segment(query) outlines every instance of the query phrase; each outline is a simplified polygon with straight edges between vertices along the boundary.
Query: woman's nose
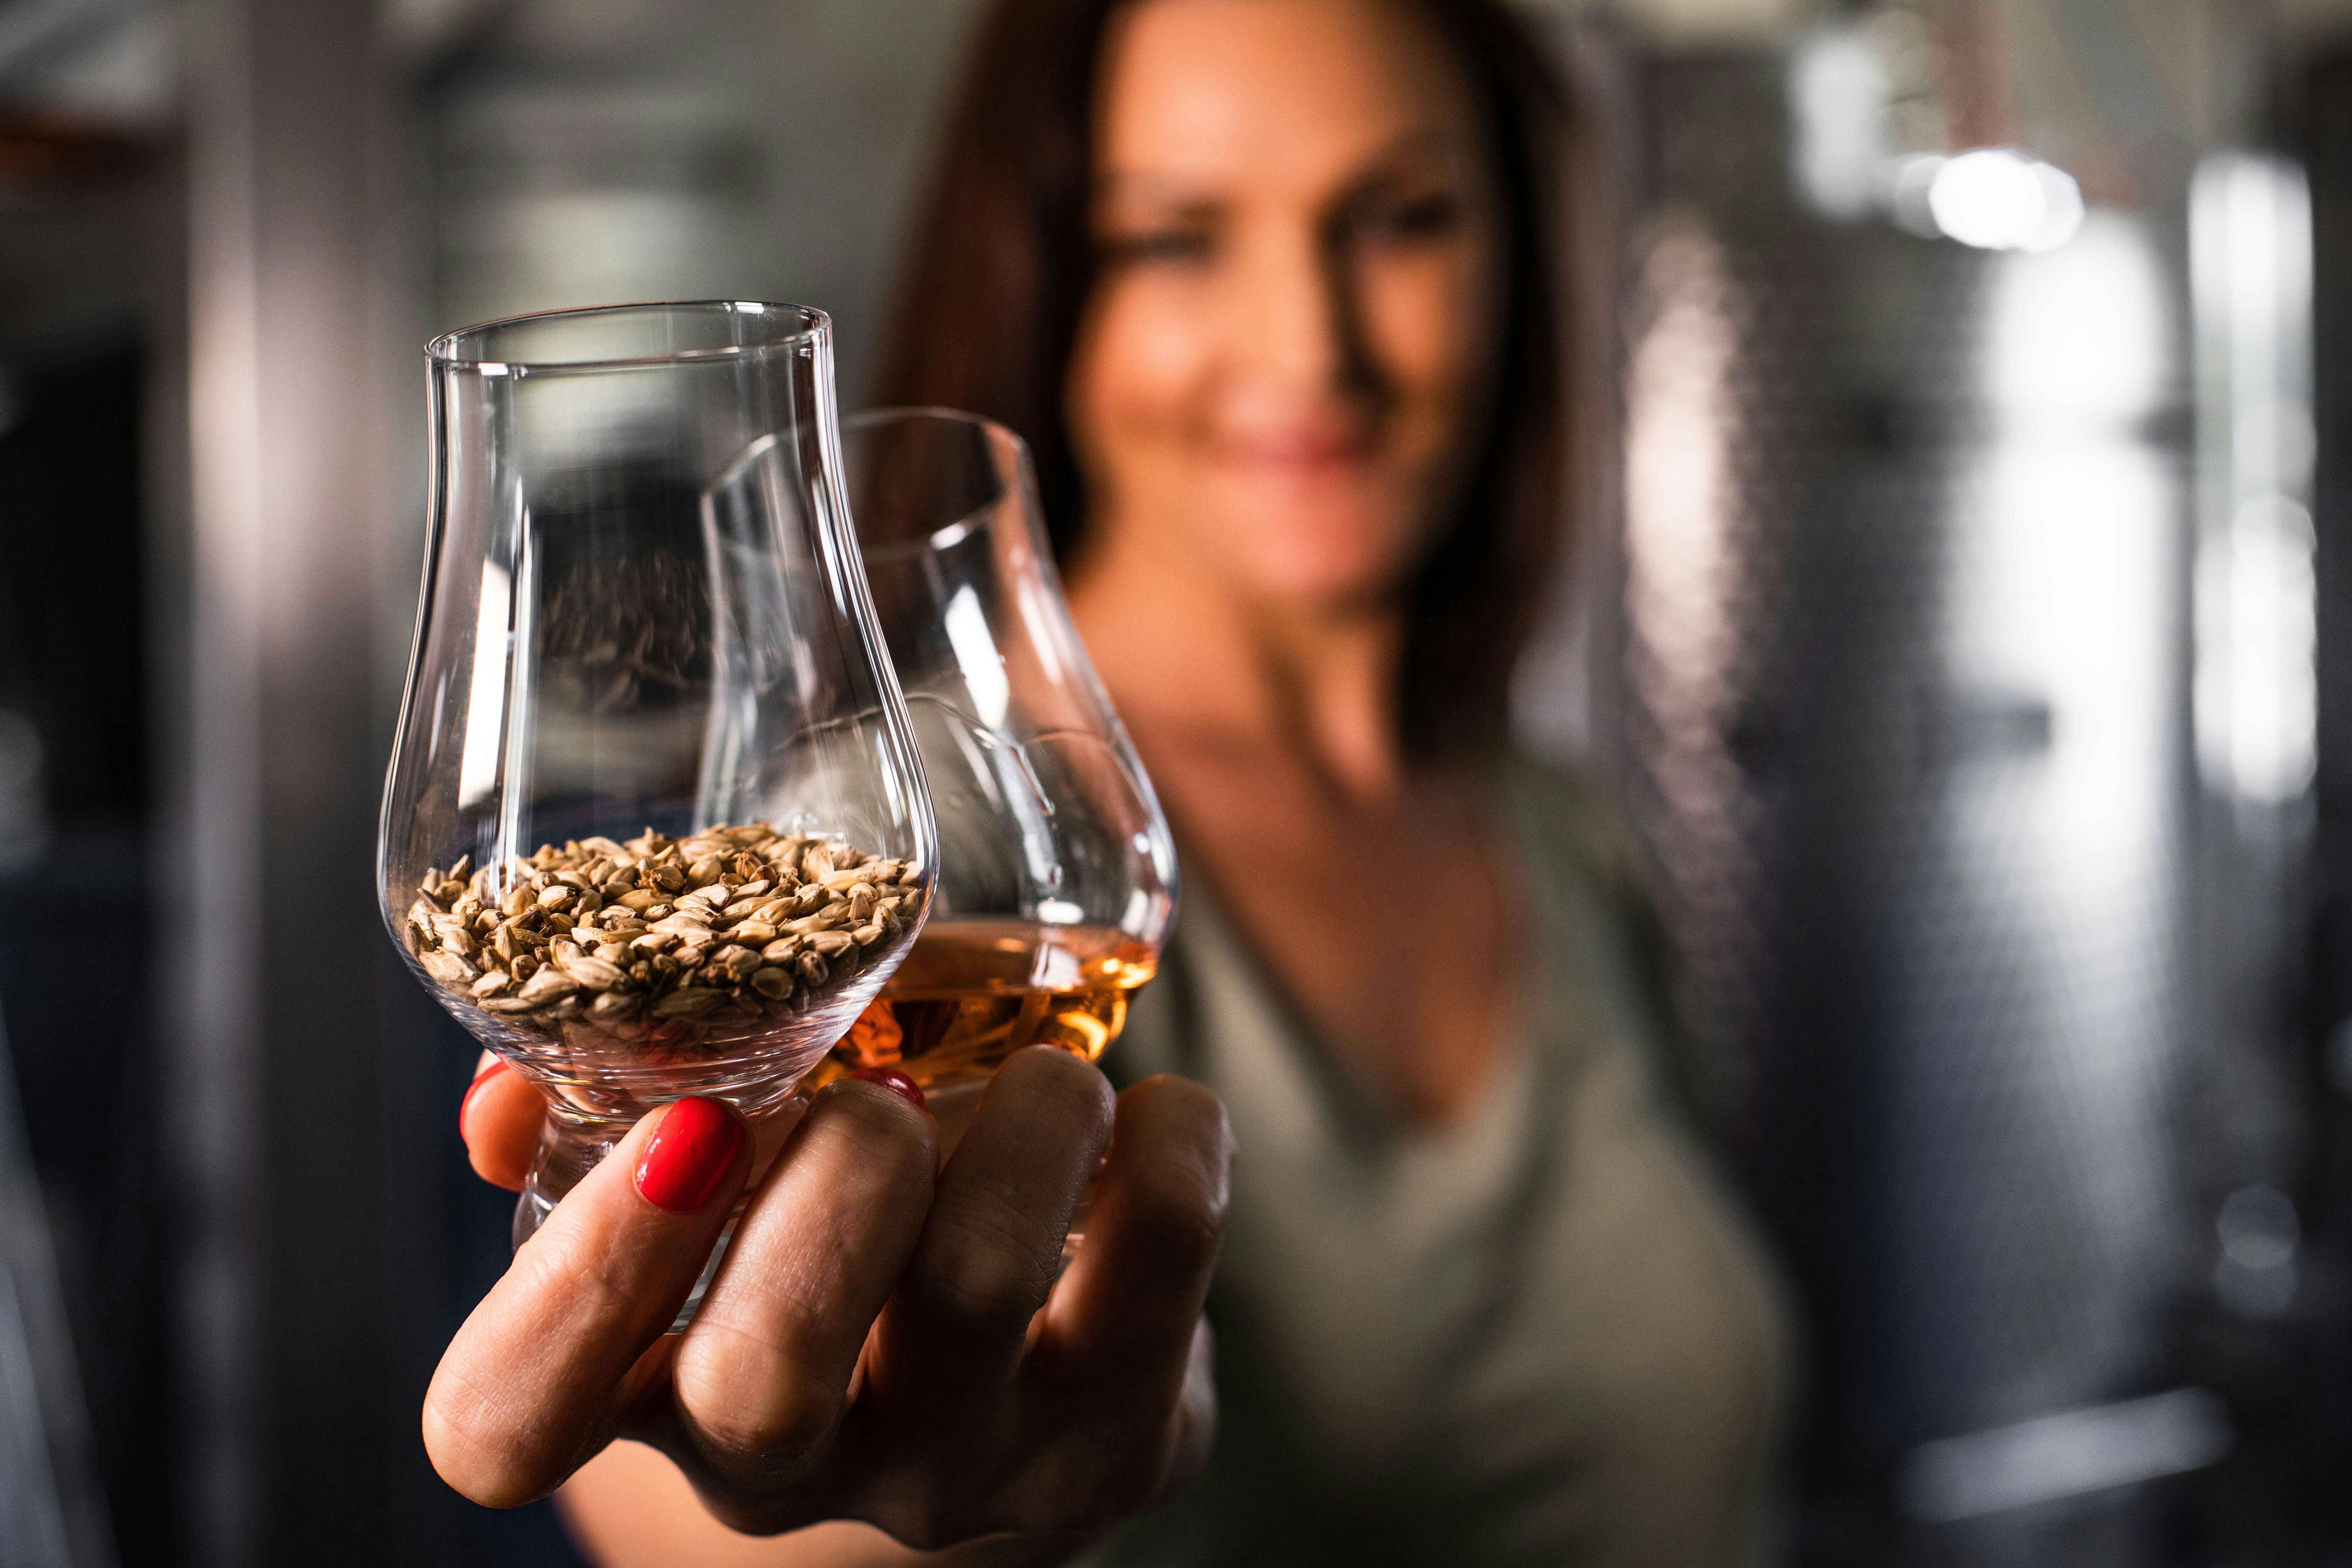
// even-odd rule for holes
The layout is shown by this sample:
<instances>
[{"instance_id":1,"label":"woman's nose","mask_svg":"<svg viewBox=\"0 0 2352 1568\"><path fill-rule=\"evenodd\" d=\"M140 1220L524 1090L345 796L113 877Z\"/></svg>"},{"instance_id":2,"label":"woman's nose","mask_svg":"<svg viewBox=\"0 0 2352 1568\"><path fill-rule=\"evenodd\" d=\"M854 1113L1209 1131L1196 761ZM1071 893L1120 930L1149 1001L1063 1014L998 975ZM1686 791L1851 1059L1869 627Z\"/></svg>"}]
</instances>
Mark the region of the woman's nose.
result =
<instances>
[{"instance_id":1,"label":"woman's nose","mask_svg":"<svg viewBox=\"0 0 2352 1568\"><path fill-rule=\"evenodd\" d=\"M1241 274L1239 309L1233 312L1233 355L1239 366L1272 389L1301 395L1328 395L1365 378L1359 312L1343 259L1313 226L1301 224L1262 232L1247 249L1248 259Z\"/></svg>"}]
</instances>

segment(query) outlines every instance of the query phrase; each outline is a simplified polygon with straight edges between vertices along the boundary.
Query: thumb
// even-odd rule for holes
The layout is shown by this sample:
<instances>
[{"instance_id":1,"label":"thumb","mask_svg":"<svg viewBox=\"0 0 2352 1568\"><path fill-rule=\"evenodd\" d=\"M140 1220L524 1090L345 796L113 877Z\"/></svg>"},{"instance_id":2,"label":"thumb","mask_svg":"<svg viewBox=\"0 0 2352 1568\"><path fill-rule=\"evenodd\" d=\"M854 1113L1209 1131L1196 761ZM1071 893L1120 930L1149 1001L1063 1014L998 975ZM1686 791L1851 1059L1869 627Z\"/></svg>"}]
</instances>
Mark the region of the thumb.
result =
<instances>
[{"instance_id":1,"label":"thumb","mask_svg":"<svg viewBox=\"0 0 2352 1568\"><path fill-rule=\"evenodd\" d=\"M520 1191L528 1177L545 1117L546 1102L541 1091L497 1056L485 1051L458 1110L459 1131L474 1171L484 1180L510 1191Z\"/></svg>"}]
</instances>

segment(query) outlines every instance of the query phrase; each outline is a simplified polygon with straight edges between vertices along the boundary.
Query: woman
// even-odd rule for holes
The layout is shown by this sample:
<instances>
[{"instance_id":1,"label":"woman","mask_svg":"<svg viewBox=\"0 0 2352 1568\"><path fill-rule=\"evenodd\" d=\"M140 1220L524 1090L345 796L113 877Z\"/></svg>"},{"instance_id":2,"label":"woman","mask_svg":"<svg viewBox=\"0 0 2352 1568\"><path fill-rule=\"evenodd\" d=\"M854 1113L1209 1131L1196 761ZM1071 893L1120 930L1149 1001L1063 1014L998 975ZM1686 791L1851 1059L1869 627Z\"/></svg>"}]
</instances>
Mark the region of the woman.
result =
<instances>
[{"instance_id":1,"label":"woman","mask_svg":"<svg viewBox=\"0 0 2352 1568\"><path fill-rule=\"evenodd\" d=\"M755 1541L723 1531L864 1518L909 1543L970 1562L1720 1563L1752 1555L1780 1394L1780 1330L1764 1270L1664 1102L1671 1062L1621 843L1587 794L1507 754L1505 688L1558 533L1566 429L1549 211L1562 105L1530 40L1493 0L1005 0L988 17L918 240L881 401L957 405L1006 419L1032 440L1079 624L1181 831L1188 886L1175 944L1108 1065L1140 1082L1125 1092L1088 1247L1020 1350L1016 1327L1044 1297L1053 1235L1106 1128L1087 1068L1034 1053L1009 1067L932 1194L915 1117L863 1084L821 1096L768 1184L736 1248L746 1279L683 1339L646 1351L713 1218L682 1225L629 1194L614 1160L545 1259L526 1251L445 1362L426 1420L443 1473L477 1497L530 1496L627 1429L662 1446L614 1445L565 1489L574 1528L604 1562L893 1563L912 1555L870 1528L835 1524ZM536 1103L494 1079L461 1117L485 1173L510 1179L526 1161ZM1230 1227L1207 1315L1218 1332L1214 1400L1193 1320L1229 1200ZM602 1326L524 1365L544 1336L583 1310ZM1238 1149L1226 1197L1223 1128L1196 1082L1229 1106ZM732 1152L701 1216L742 1184ZM566 1258L605 1277L567 1284Z\"/></svg>"}]
</instances>

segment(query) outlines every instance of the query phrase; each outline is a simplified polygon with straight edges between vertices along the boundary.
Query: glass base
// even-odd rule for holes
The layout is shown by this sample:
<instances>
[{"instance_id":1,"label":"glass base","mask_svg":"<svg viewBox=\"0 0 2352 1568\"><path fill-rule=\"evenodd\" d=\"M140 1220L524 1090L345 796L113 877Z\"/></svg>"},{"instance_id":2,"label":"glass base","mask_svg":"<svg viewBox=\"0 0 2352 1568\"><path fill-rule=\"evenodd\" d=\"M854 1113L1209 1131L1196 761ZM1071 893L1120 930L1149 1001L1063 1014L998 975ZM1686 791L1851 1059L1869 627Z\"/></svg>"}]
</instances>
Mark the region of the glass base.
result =
<instances>
[{"instance_id":1,"label":"glass base","mask_svg":"<svg viewBox=\"0 0 2352 1568\"><path fill-rule=\"evenodd\" d=\"M559 1202L619 1144L631 1128L626 1122L581 1122L558 1114L549 1114L543 1121L541 1135L529 1176L516 1207L511 1235L512 1246L519 1249L539 1228Z\"/></svg>"}]
</instances>

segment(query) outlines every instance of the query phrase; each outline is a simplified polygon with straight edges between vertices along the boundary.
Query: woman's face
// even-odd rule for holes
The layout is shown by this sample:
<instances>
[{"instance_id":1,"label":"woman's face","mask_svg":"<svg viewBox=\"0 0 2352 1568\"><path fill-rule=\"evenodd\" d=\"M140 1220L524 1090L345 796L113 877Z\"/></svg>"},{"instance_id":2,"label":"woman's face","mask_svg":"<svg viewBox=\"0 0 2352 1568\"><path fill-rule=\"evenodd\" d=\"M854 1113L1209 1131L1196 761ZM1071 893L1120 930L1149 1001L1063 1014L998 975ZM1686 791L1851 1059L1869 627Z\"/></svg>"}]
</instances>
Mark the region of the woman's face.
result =
<instances>
[{"instance_id":1,"label":"woman's face","mask_svg":"<svg viewBox=\"0 0 2352 1568\"><path fill-rule=\"evenodd\" d=\"M1452 512L1469 441L1485 416L1503 287L1496 204L1475 107L1440 36L1400 0L1142 0L1120 13L1107 39L1097 107L1093 224L1101 263L1070 368L1067 412L1096 527L1149 531L1155 547L1187 551L1244 594L1307 609L1383 603L1416 567Z\"/></svg>"}]
</instances>

